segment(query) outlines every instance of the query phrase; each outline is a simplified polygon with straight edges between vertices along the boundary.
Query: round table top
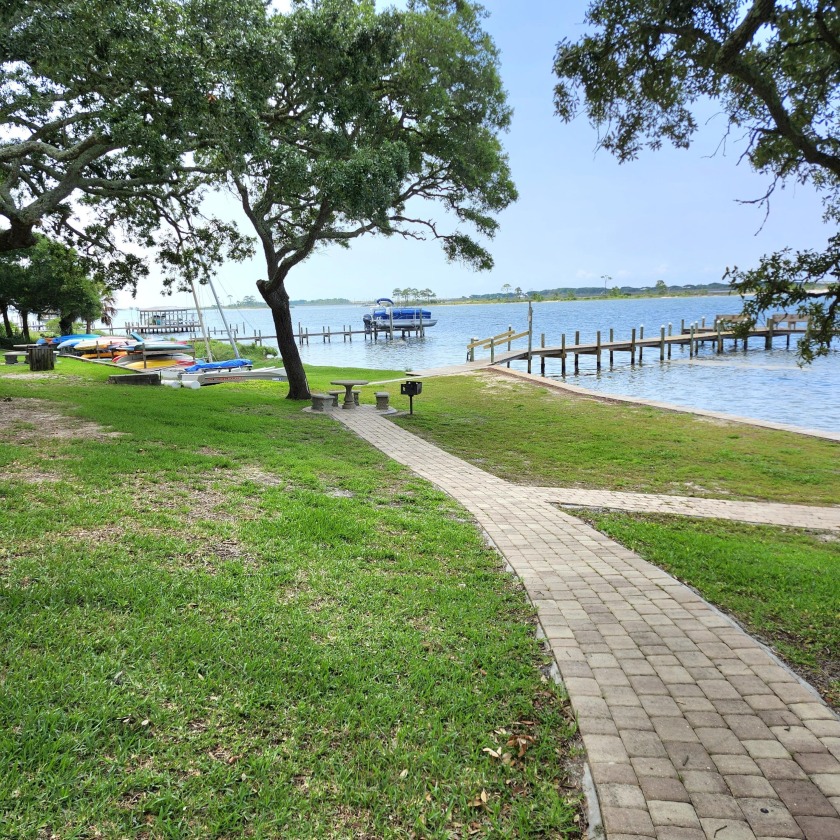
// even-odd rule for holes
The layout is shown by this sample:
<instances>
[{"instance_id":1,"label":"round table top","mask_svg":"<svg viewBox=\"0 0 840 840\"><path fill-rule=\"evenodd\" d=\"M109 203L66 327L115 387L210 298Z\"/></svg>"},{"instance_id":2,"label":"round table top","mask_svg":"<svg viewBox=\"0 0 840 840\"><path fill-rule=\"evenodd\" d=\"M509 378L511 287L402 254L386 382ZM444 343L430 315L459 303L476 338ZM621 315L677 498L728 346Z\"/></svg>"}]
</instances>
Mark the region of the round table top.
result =
<instances>
[{"instance_id":1,"label":"round table top","mask_svg":"<svg viewBox=\"0 0 840 840\"><path fill-rule=\"evenodd\" d=\"M338 385L346 387L359 386L368 384L369 380L351 379L344 379L342 380L332 380L330 384Z\"/></svg>"}]
</instances>

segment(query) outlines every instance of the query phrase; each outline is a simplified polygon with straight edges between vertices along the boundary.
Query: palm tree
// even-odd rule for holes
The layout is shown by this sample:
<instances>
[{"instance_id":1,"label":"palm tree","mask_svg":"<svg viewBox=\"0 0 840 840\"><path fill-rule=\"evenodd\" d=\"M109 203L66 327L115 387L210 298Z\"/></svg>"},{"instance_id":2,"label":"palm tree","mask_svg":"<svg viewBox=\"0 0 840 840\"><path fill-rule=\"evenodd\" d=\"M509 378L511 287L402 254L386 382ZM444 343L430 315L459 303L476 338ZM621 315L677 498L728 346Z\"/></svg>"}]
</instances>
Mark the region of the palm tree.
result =
<instances>
[{"instance_id":1,"label":"palm tree","mask_svg":"<svg viewBox=\"0 0 840 840\"><path fill-rule=\"evenodd\" d=\"M510 284L504 284L501 290L504 296L509 296L510 294L511 288Z\"/></svg>"},{"instance_id":2,"label":"palm tree","mask_svg":"<svg viewBox=\"0 0 840 840\"><path fill-rule=\"evenodd\" d=\"M513 290L517 298L520 298L522 295L522 291L521 287L517 287Z\"/></svg>"},{"instance_id":3,"label":"palm tree","mask_svg":"<svg viewBox=\"0 0 840 840\"><path fill-rule=\"evenodd\" d=\"M115 291L104 285L100 288L101 314L99 318L104 326L113 327L113 320L117 313ZM90 332L90 322L88 322L88 332Z\"/></svg>"},{"instance_id":4,"label":"palm tree","mask_svg":"<svg viewBox=\"0 0 840 840\"><path fill-rule=\"evenodd\" d=\"M399 302L399 298L405 294L405 289L396 288L392 291L392 295L395 302Z\"/></svg>"}]
</instances>

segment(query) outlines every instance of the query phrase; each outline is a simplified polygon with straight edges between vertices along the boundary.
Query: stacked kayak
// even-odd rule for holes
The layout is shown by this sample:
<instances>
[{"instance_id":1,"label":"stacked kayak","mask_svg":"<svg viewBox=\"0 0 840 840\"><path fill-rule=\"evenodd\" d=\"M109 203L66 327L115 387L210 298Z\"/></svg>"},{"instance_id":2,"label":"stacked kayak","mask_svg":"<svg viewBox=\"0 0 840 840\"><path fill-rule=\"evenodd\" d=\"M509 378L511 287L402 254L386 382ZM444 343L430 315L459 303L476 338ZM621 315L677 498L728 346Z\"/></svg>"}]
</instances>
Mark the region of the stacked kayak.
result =
<instances>
[{"instance_id":1,"label":"stacked kayak","mask_svg":"<svg viewBox=\"0 0 840 840\"><path fill-rule=\"evenodd\" d=\"M114 362L121 367L137 370L151 370L175 367L189 367L195 363L192 346L184 343L166 340L140 340L136 339L121 346L114 356Z\"/></svg>"},{"instance_id":2,"label":"stacked kayak","mask_svg":"<svg viewBox=\"0 0 840 840\"><path fill-rule=\"evenodd\" d=\"M72 346L72 352L84 358L93 359L112 359L117 352L123 351L128 344L134 343L132 339L124 336L95 336L97 337L80 340Z\"/></svg>"},{"instance_id":3,"label":"stacked kayak","mask_svg":"<svg viewBox=\"0 0 840 840\"><path fill-rule=\"evenodd\" d=\"M48 345L60 350L66 351L74 347L79 342L84 340L95 339L101 337L94 334L70 334L47 338L39 338L36 345Z\"/></svg>"}]
</instances>

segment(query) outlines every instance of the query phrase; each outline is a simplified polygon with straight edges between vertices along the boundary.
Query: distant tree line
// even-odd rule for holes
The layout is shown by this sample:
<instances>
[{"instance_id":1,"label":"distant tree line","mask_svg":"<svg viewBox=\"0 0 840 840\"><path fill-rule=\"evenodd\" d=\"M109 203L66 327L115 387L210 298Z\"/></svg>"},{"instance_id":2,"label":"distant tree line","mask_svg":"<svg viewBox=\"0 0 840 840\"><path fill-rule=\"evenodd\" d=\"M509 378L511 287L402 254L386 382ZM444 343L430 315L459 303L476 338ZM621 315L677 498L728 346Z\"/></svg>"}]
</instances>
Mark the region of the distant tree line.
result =
<instances>
[{"instance_id":1,"label":"distant tree line","mask_svg":"<svg viewBox=\"0 0 840 840\"><path fill-rule=\"evenodd\" d=\"M512 290L508 284L502 287L502 292L470 295L466 300L500 301L529 300L533 301L548 300L565 300L583 298L651 297L664 295L685 296L733 293L731 286L724 282L715 282L707 284L687 284L669 287L660 279L654 286L637 287L625 286L613 286L608 288L604 286L560 287L549 289L523 291L518 287Z\"/></svg>"}]
</instances>

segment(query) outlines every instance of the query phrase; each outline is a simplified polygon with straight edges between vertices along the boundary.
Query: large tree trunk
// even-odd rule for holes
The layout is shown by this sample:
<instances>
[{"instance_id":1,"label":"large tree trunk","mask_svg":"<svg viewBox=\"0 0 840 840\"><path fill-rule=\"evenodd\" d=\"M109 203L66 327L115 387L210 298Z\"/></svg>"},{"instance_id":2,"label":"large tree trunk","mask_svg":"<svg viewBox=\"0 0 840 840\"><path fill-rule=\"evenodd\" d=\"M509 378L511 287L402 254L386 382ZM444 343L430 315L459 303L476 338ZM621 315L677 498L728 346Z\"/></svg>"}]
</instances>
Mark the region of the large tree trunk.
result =
<instances>
[{"instance_id":1,"label":"large tree trunk","mask_svg":"<svg viewBox=\"0 0 840 840\"><path fill-rule=\"evenodd\" d=\"M259 280L256 287L271 310L276 332L278 345L288 379L289 387L288 399L297 400L308 400L311 396L306 375L295 340L288 295L282 280L271 289L266 281Z\"/></svg>"},{"instance_id":2,"label":"large tree trunk","mask_svg":"<svg viewBox=\"0 0 840 840\"><path fill-rule=\"evenodd\" d=\"M2 314L4 326L7 338L12 339L14 334L12 326L9 318L8 309L8 305L3 304L0 310L2 310Z\"/></svg>"},{"instance_id":3,"label":"large tree trunk","mask_svg":"<svg viewBox=\"0 0 840 840\"><path fill-rule=\"evenodd\" d=\"M59 317L59 329L60 335L68 335L72 333L73 329L73 319L72 315Z\"/></svg>"},{"instance_id":4,"label":"large tree trunk","mask_svg":"<svg viewBox=\"0 0 840 840\"><path fill-rule=\"evenodd\" d=\"M21 321L21 330L23 338L26 343L31 343L28 320L28 311L24 310L19 310Z\"/></svg>"}]
</instances>

